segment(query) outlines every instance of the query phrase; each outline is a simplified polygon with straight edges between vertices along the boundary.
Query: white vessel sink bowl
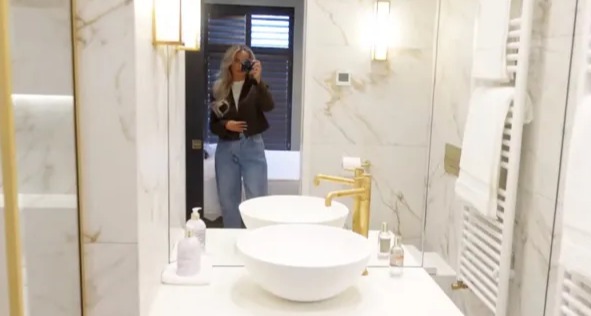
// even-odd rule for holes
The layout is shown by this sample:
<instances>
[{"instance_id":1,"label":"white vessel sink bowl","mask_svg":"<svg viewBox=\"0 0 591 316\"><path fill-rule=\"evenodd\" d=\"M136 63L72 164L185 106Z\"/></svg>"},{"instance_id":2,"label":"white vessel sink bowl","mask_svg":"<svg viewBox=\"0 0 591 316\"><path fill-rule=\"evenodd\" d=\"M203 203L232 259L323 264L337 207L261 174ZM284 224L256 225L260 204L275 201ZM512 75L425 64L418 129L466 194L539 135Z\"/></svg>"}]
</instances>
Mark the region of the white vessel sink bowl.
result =
<instances>
[{"instance_id":1,"label":"white vessel sink bowl","mask_svg":"<svg viewBox=\"0 0 591 316\"><path fill-rule=\"evenodd\" d=\"M250 199L245 201L240 204L239 208L243 222L248 229L253 229L276 224L315 224L331 226L342 228L346 222L349 211L348 207L341 203L333 201L330 207L325 206L325 200L319 197L295 195L273 195Z\"/></svg>"},{"instance_id":2,"label":"white vessel sink bowl","mask_svg":"<svg viewBox=\"0 0 591 316\"><path fill-rule=\"evenodd\" d=\"M328 299L338 295L352 286L360 279L371 255L371 246L369 240L349 230L323 225L288 224L286 225L274 225L244 232L237 241L237 249L243 256L244 266L254 281L267 291L283 299L300 302L314 302Z\"/></svg>"}]
</instances>

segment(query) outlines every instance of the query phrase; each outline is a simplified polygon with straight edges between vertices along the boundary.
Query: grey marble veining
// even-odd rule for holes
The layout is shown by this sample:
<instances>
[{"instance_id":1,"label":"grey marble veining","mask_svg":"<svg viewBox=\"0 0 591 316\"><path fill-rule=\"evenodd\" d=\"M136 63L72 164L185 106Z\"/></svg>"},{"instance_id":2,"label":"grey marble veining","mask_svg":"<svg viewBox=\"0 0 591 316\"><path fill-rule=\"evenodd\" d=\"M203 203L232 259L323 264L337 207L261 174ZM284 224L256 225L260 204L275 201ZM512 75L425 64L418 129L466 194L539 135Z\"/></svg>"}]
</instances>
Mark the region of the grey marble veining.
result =
<instances>
[{"instance_id":1,"label":"grey marble veining","mask_svg":"<svg viewBox=\"0 0 591 316\"><path fill-rule=\"evenodd\" d=\"M133 6L119 7L124 1L79 1L76 19L79 36L87 45L78 45L80 65L79 70L80 95L78 99L81 124L80 130L82 158L81 163L85 170L84 185L89 196L82 196L87 202L87 232L92 235L100 232L98 242L137 242L137 225L130 225L136 221L136 213L129 211L137 209L136 198L137 177L136 106L133 25ZM113 199L120 199L114 208L106 202ZM115 213L118 221L112 220ZM120 9L111 11L114 6Z\"/></svg>"},{"instance_id":2,"label":"grey marble veining","mask_svg":"<svg viewBox=\"0 0 591 316\"><path fill-rule=\"evenodd\" d=\"M19 193L34 194L76 194L76 173L74 137L75 131L74 127L73 98L68 96L50 96L17 95L13 96L15 119L18 187ZM3 183L0 178L0 189Z\"/></svg>"},{"instance_id":3,"label":"grey marble veining","mask_svg":"<svg viewBox=\"0 0 591 316\"><path fill-rule=\"evenodd\" d=\"M30 315L65 316L77 316L80 312L80 290L79 251L77 221L77 211L76 196L71 194L19 194L19 201L21 232L23 279L25 308ZM0 274L0 291L3 295L0 299L0 309L3 315L8 315L8 294L6 286L6 267L4 258L5 252L4 197L0 195L0 260L0 265L4 268Z\"/></svg>"},{"instance_id":4,"label":"grey marble veining","mask_svg":"<svg viewBox=\"0 0 591 316\"><path fill-rule=\"evenodd\" d=\"M85 206L85 233L84 237L87 265L85 276L87 294L86 307L89 315L139 315L139 262L140 254L138 218L140 213L138 197L144 181L138 166L138 131L137 108L134 6L132 2L123 0L94 1L90 0L78 0L75 18L78 35L75 46L79 60L78 74L79 94L77 101L80 120L80 150L82 154L79 162L84 174L81 185L85 188L80 197ZM151 209L144 209L142 214L152 214Z\"/></svg>"},{"instance_id":5,"label":"grey marble veining","mask_svg":"<svg viewBox=\"0 0 591 316\"><path fill-rule=\"evenodd\" d=\"M23 247L25 262L25 277L27 281L27 296L29 315L60 316L78 316L81 307L80 290L80 259L78 239L78 220L75 196L70 195L72 203L58 207L48 207L54 195L47 195L47 204L40 207L28 207L23 204L22 215Z\"/></svg>"},{"instance_id":6,"label":"grey marble veining","mask_svg":"<svg viewBox=\"0 0 591 316\"><path fill-rule=\"evenodd\" d=\"M168 241L169 207L180 208L179 202L169 201L169 181L177 183L180 179L177 161L179 142L170 138L168 125L179 120L178 108L169 108L169 102L175 100L167 89L167 80L172 84L179 81L183 59L178 59L178 52L152 46L152 0L114 0L104 1L80 0L75 20L78 33L76 48L80 55L80 102L83 106L81 112L82 166L86 172L83 198L86 204L86 229L87 259L92 263L86 274L88 293L87 307L90 315L143 315L147 313L160 280L160 271L168 261ZM169 165L174 166L169 177ZM173 200L180 196L173 192ZM185 106L177 102L178 107Z\"/></svg>"},{"instance_id":7,"label":"grey marble veining","mask_svg":"<svg viewBox=\"0 0 591 316\"><path fill-rule=\"evenodd\" d=\"M302 179L303 194L324 195L329 191L342 188L336 185L324 184L316 188L311 186L313 176L318 173L345 175L340 166L342 156L357 156L371 161L373 180L371 227L376 230L382 222L387 222L394 231L402 233L406 241L419 245L422 234L425 194L431 100L433 45L436 1L426 0L407 2L392 2L391 12L393 25L392 44L389 62L371 62L371 28L375 3L367 0L317 1L307 2L307 25L305 61L305 94L304 98ZM337 86L335 80L337 71L349 71L352 76L352 86ZM342 199L349 204L351 199ZM311 32L318 28L321 32Z\"/></svg>"},{"instance_id":8,"label":"grey marble veining","mask_svg":"<svg viewBox=\"0 0 591 316\"><path fill-rule=\"evenodd\" d=\"M74 136L74 120L73 85L70 12L69 0L57 1L10 1L10 22L12 69L12 83L13 93L18 94L14 99L14 107L17 149L19 188L19 193L48 194L59 194L74 193L76 189L76 178Z\"/></svg>"}]
</instances>

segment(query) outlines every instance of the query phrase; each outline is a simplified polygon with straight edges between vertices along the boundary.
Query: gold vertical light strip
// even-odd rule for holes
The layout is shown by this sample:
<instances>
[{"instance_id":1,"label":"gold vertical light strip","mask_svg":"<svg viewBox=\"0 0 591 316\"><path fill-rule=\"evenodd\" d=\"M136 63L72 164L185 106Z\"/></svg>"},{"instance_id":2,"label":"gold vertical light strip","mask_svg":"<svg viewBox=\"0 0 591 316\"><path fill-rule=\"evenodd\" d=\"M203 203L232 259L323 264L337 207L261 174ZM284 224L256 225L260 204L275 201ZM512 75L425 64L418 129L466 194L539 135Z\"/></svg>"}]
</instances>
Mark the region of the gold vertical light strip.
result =
<instances>
[{"instance_id":1,"label":"gold vertical light strip","mask_svg":"<svg viewBox=\"0 0 591 316\"><path fill-rule=\"evenodd\" d=\"M82 158L82 140L80 128L81 122L80 113L79 109L80 105L79 98L80 94L79 65L79 54L78 39L80 35L76 24L77 18L77 0L70 0L70 6L71 12L70 16L71 32L71 38L73 75L73 104L75 135L76 165L77 183L77 197L79 248L80 288L81 302L81 316L88 315L87 308L86 260L84 239L86 235L85 222L84 202L82 198L83 194L83 173L81 164Z\"/></svg>"},{"instance_id":2,"label":"gold vertical light strip","mask_svg":"<svg viewBox=\"0 0 591 316\"><path fill-rule=\"evenodd\" d=\"M9 17L8 10L8 0L0 0L0 42L0 137L2 168L2 177L4 185L4 204L7 272L9 296L9 315L14 316L24 316L24 308L22 270L22 261L21 240L18 201L17 174L17 166L15 150L15 135L12 96L11 62L10 53L10 38L8 21Z\"/></svg>"}]
</instances>

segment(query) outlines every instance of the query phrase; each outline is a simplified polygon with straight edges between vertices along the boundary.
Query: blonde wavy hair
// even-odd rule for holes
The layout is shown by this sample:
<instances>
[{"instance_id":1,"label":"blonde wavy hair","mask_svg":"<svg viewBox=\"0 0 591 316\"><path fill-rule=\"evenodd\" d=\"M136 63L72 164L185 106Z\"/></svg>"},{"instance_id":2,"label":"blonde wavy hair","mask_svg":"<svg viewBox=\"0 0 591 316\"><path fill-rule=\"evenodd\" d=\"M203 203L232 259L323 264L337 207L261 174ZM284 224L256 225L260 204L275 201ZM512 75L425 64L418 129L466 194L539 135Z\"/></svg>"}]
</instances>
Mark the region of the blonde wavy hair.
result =
<instances>
[{"instance_id":1,"label":"blonde wavy hair","mask_svg":"<svg viewBox=\"0 0 591 316\"><path fill-rule=\"evenodd\" d=\"M213 86L213 93L214 101L212 104L212 109L218 117L222 117L228 110L222 112L220 109L224 104L227 104L226 98L230 92L233 80L230 69L234 61L236 56L239 52L243 51L249 54L250 59L254 60L255 56L253 52L249 47L242 45L234 45L227 49L222 59L219 72Z\"/></svg>"}]
</instances>

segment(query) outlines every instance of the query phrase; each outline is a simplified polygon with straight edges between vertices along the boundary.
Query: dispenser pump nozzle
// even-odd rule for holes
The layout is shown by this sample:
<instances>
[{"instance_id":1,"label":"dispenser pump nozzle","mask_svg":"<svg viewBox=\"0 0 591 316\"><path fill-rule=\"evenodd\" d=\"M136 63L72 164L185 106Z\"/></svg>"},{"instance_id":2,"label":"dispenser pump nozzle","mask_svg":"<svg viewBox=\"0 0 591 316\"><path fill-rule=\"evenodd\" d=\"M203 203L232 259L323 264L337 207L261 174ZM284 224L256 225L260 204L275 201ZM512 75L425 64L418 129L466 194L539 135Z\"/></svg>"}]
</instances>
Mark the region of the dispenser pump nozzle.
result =
<instances>
[{"instance_id":1,"label":"dispenser pump nozzle","mask_svg":"<svg viewBox=\"0 0 591 316\"><path fill-rule=\"evenodd\" d=\"M195 219L196 220L200 219L200 215L199 212L201 209L201 207L194 207L193 209L192 207L192 212L191 219Z\"/></svg>"},{"instance_id":2,"label":"dispenser pump nozzle","mask_svg":"<svg viewBox=\"0 0 591 316\"><path fill-rule=\"evenodd\" d=\"M388 224L385 222L383 222L382 225L382 232L388 232Z\"/></svg>"}]
</instances>

